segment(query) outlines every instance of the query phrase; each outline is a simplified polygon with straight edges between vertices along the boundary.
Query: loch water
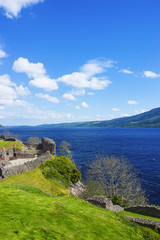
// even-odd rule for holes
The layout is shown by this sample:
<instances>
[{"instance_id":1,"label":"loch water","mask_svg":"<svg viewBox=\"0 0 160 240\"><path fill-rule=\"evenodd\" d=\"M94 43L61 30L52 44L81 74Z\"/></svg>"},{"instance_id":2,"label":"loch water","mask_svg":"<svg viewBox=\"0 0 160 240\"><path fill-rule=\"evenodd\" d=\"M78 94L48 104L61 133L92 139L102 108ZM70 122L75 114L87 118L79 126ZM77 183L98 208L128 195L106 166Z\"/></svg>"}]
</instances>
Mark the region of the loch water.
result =
<instances>
[{"instance_id":1,"label":"loch water","mask_svg":"<svg viewBox=\"0 0 160 240\"><path fill-rule=\"evenodd\" d=\"M66 128L40 127L10 127L4 128L11 132L20 136L23 141L27 141L28 137L33 136L38 136L39 138L46 137L52 138L56 142L57 148L57 153L59 153L59 146L60 142L64 140L68 141L71 145L74 156L74 161L77 165L81 167L81 171L83 176L90 163L95 160L95 154L106 154L126 157L138 171L143 187L146 191L150 204L160 205L160 128ZM3 129L0 129L0 135L3 131Z\"/></svg>"}]
</instances>

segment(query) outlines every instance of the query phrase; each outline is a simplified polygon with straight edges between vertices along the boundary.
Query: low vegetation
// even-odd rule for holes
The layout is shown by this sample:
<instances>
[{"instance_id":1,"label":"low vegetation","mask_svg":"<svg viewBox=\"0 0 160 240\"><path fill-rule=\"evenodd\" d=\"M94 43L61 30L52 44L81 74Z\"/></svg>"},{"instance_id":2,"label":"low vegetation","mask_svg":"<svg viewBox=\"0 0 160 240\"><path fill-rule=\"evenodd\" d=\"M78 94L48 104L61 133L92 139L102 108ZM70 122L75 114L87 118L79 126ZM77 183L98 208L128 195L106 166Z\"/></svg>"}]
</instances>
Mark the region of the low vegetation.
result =
<instances>
[{"instance_id":1,"label":"low vegetation","mask_svg":"<svg viewBox=\"0 0 160 240\"><path fill-rule=\"evenodd\" d=\"M70 186L70 182L74 183L78 182L81 178L81 175L79 171L76 167L75 165L70 159L63 156L58 156L54 159L52 156L51 160L46 161L46 162L41 164L40 167L41 170L44 175L47 179L56 179L60 181L65 184L65 186L69 187Z\"/></svg>"},{"instance_id":2,"label":"low vegetation","mask_svg":"<svg viewBox=\"0 0 160 240\"><path fill-rule=\"evenodd\" d=\"M6 141L0 140L0 150L3 148L10 149L14 149L12 148L17 149L23 150L22 149L24 145L22 144L24 143L11 141Z\"/></svg>"},{"instance_id":3,"label":"low vegetation","mask_svg":"<svg viewBox=\"0 0 160 240\"><path fill-rule=\"evenodd\" d=\"M0 180L0 185L3 184L11 184L18 187L18 186L22 186L26 187L26 186L39 189L41 191L46 194L53 196L69 194L69 192L58 180L54 179L50 180L45 178L40 169L38 168L18 175L15 175L1 181Z\"/></svg>"},{"instance_id":4,"label":"low vegetation","mask_svg":"<svg viewBox=\"0 0 160 240\"><path fill-rule=\"evenodd\" d=\"M102 240L100 239L108 240L112 239L119 240L129 240L159 239L159 235L152 230L148 230L126 220L119 215L104 209L99 208L72 196L54 197L48 196L33 188L19 187L11 184L7 184L3 182L0 186L0 207L1 211L0 232L1 239L5 240L12 239L17 240L21 239L32 240L45 240L43 239L51 240L55 239L59 240L63 239L82 240Z\"/></svg>"}]
</instances>

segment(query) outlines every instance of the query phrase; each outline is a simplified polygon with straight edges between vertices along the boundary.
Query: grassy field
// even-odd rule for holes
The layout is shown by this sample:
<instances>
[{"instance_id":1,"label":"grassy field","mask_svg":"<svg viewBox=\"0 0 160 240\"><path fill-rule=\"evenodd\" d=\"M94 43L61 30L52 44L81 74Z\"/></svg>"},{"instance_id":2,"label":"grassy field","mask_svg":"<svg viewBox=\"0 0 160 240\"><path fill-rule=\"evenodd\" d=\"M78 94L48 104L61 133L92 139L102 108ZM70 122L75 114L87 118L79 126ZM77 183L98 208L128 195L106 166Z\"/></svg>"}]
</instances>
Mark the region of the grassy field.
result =
<instances>
[{"instance_id":1,"label":"grassy field","mask_svg":"<svg viewBox=\"0 0 160 240\"><path fill-rule=\"evenodd\" d=\"M55 180L51 181L46 179L39 168L37 168L22 174L16 175L0 181L0 185L3 184L10 184L20 186L27 186L35 188L37 188L43 192L52 196L60 195L69 194L69 191L61 184L57 181Z\"/></svg>"},{"instance_id":2,"label":"grassy field","mask_svg":"<svg viewBox=\"0 0 160 240\"><path fill-rule=\"evenodd\" d=\"M73 196L66 195L64 196L52 197L52 191L50 192L50 182L44 178L39 169L35 169L23 174L11 177L0 182L0 239L5 240L13 239L14 240L20 239L27 240L48 240L55 239L62 240L66 239L79 240L131 240L138 240L143 239L147 240L160 239L159 235L152 230L143 228L124 219L122 214L115 213L92 205L84 201ZM63 193L68 191L58 184L57 186ZM56 182L53 182L54 186L52 189L56 186Z\"/></svg>"},{"instance_id":3,"label":"grassy field","mask_svg":"<svg viewBox=\"0 0 160 240\"><path fill-rule=\"evenodd\" d=\"M21 150L23 146L23 143L19 142L10 141L6 141L0 140L0 150L3 148L10 149L15 148L16 149L20 149Z\"/></svg>"}]
</instances>

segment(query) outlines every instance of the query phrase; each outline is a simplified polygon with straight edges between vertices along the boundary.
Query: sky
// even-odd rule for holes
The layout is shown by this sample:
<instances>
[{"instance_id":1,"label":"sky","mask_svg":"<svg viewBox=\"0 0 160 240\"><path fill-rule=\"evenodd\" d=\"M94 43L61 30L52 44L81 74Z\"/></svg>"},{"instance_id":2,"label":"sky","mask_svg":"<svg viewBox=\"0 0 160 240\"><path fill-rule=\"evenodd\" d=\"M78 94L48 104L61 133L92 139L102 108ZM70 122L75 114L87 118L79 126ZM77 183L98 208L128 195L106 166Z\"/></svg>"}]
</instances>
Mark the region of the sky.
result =
<instances>
[{"instance_id":1,"label":"sky","mask_svg":"<svg viewBox=\"0 0 160 240\"><path fill-rule=\"evenodd\" d=\"M99 121L138 114L159 107L160 97L160 0L49 0L0 0L0 124L5 126L28 125L86 121Z\"/></svg>"}]
</instances>

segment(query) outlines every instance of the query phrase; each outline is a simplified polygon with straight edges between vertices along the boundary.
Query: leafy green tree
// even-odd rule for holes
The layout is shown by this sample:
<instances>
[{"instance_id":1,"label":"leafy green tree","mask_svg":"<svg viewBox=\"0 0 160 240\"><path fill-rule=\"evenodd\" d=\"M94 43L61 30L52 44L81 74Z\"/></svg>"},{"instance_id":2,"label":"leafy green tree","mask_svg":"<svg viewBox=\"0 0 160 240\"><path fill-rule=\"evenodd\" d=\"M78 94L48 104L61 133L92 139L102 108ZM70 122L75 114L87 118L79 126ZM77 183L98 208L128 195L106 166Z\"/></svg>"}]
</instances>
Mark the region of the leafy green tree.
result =
<instances>
[{"instance_id":1,"label":"leafy green tree","mask_svg":"<svg viewBox=\"0 0 160 240\"><path fill-rule=\"evenodd\" d=\"M98 184L100 184L104 191L106 196L109 197L114 200L120 201L120 198L126 205L127 203L129 207L130 206L141 204L146 204L147 200L145 194L145 193L142 189L140 181L137 172L133 169L132 165L125 159L126 158L120 157L101 155L97 155L95 161L91 164L87 174L89 179Z\"/></svg>"}]
</instances>

